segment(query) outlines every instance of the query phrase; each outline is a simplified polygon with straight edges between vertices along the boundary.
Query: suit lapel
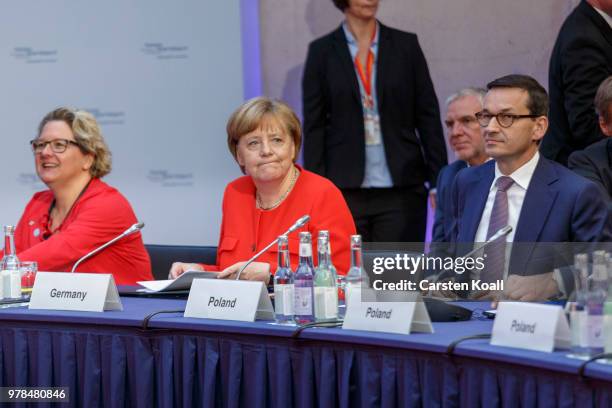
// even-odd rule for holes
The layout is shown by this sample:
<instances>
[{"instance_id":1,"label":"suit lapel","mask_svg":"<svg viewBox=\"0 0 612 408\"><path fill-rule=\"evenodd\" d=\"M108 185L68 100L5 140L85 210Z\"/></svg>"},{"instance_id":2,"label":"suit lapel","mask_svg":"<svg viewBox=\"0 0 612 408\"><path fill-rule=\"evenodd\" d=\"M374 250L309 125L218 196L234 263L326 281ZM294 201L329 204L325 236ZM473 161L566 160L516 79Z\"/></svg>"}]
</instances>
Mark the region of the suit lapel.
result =
<instances>
[{"instance_id":1,"label":"suit lapel","mask_svg":"<svg viewBox=\"0 0 612 408\"><path fill-rule=\"evenodd\" d=\"M343 77L350 81L353 96L361 106L361 100L358 81L354 66L349 49L346 37L344 33L342 25L333 34L335 54L340 61L344 74L339 79Z\"/></svg>"},{"instance_id":2,"label":"suit lapel","mask_svg":"<svg viewBox=\"0 0 612 408\"><path fill-rule=\"evenodd\" d=\"M477 230L480 223L494 177L494 161L492 160L488 163L483 165L478 169L479 177L471 183L474 186L469 186L464 190L469 193L469 198L466 194L463 198L464 202L463 219L464 228L461 229L465 232L460 235L459 242L465 242L474 241Z\"/></svg>"},{"instance_id":3,"label":"suit lapel","mask_svg":"<svg viewBox=\"0 0 612 408\"><path fill-rule=\"evenodd\" d=\"M537 165L527 190L519 218L514 239L515 242L537 242L546 220L556 198L559 192L549 186L558 179L557 173L547 160L541 157Z\"/></svg>"},{"instance_id":4,"label":"suit lapel","mask_svg":"<svg viewBox=\"0 0 612 408\"><path fill-rule=\"evenodd\" d=\"M385 79L385 73L390 72L388 65L391 62L390 57L390 53L392 52L391 33L389 29L379 22L379 29L378 48L376 66L376 94L379 112L382 110L384 94L384 89L383 82Z\"/></svg>"},{"instance_id":5,"label":"suit lapel","mask_svg":"<svg viewBox=\"0 0 612 408\"><path fill-rule=\"evenodd\" d=\"M612 29L604 18L591 6L582 0L578 7L581 7L583 12L593 23L599 30L604 37L611 46L612 44Z\"/></svg>"},{"instance_id":6,"label":"suit lapel","mask_svg":"<svg viewBox=\"0 0 612 408\"><path fill-rule=\"evenodd\" d=\"M534 243L540 241L540 236L558 194L558 190L550 186L558 180L558 175L555 170L545 158L541 157L537 165L527 190L520 214L514 238L514 242L521 242ZM518 251L519 256L512 256L510 270L513 271L523 271L527 270L527 264L536 245L529 245L527 246L519 244Z\"/></svg>"}]
</instances>

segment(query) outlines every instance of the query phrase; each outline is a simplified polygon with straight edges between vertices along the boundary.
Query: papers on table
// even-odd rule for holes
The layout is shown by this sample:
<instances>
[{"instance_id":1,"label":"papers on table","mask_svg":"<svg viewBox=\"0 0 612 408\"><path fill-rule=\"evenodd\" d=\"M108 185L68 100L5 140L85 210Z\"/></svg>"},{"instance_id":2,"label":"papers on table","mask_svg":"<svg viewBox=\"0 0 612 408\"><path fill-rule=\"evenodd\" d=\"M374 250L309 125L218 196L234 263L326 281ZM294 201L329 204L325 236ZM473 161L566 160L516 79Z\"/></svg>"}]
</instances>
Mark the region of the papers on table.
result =
<instances>
[{"instance_id":1,"label":"papers on table","mask_svg":"<svg viewBox=\"0 0 612 408\"><path fill-rule=\"evenodd\" d=\"M187 271L175 279L147 281L139 281L138 284L144 287L143 291L158 292L164 292L190 289L193 279L215 279L219 273L214 272L192 271Z\"/></svg>"}]
</instances>

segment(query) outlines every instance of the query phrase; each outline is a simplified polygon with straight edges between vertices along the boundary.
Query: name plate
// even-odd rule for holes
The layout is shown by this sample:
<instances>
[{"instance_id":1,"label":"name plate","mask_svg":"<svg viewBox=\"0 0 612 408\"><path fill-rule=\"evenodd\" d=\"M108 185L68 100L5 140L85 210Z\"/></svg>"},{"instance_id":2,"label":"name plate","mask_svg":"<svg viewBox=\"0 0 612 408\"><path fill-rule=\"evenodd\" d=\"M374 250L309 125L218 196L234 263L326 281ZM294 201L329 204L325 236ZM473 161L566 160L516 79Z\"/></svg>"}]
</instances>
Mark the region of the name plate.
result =
<instances>
[{"instance_id":1,"label":"name plate","mask_svg":"<svg viewBox=\"0 0 612 408\"><path fill-rule=\"evenodd\" d=\"M351 296L343 323L343 329L348 329L405 334L417 332L433 333L433 327L428 313L422 301L420 293L416 292L392 292L376 291L375 295L364 293L360 296ZM370 301L373 297L377 301Z\"/></svg>"},{"instance_id":2,"label":"name plate","mask_svg":"<svg viewBox=\"0 0 612 408\"><path fill-rule=\"evenodd\" d=\"M113 276L109 274L87 273L45 272L38 272L36 277L29 304L29 309L86 311L101 312L107 310L123 310L122 305Z\"/></svg>"},{"instance_id":3,"label":"name plate","mask_svg":"<svg viewBox=\"0 0 612 408\"><path fill-rule=\"evenodd\" d=\"M513 302L500 302L495 319L490 344L546 352L552 352L554 348L569 348L571 344L570 330L562 308L558 305L549 305L533 303Z\"/></svg>"},{"instance_id":4,"label":"name plate","mask_svg":"<svg viewBox=\"0 0 612 408\"><path fill-rule=\"evenodd\" d=\"M274 320L274 311L266 287L263 282L253 281L217 279L195 279L192 283L184 315L185 317L206 318L225 320L252 321L256 319Z\"/></svg>"}]
</instances>

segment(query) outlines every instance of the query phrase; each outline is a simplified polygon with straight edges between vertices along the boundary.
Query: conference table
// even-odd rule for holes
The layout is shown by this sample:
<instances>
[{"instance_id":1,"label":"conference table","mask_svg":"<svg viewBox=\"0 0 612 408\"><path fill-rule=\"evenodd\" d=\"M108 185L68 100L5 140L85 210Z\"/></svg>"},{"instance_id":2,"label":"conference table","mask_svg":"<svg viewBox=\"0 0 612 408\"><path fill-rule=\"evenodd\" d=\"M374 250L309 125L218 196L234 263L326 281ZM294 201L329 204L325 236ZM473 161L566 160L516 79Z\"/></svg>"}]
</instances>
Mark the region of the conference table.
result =
<instances>
[{"instance_id":1,"label":"conference table","mask_svg":"<svg viewBox=\"0 0 612 408\"><path fill-rule=\"evenodd\" d=\"M582 376L577 374L582 361L566 357L567 351L547 353L492 346L487 339L467 339L458 343L450 354L448 346L458 339L491 332L493 322L480 314L489 305L475 302L462 304L474 310L474 317L467 322L434 323L434 334L415 333L408 335L368 332L335 328L308 328L295 335L296 327L279 325L266 321L246 322L183 318L186 300L128 297L122 297L123 311L83 312L31 310L24 306L0 309L0 386L69 387L70 402L59 406L151 407L196 406L252 407L256 406L289 407L335 406L348 407L442 406L446 407L511 406L612 406L612 365L595 362L588 364Z\"/></svg>"}]
</instances>

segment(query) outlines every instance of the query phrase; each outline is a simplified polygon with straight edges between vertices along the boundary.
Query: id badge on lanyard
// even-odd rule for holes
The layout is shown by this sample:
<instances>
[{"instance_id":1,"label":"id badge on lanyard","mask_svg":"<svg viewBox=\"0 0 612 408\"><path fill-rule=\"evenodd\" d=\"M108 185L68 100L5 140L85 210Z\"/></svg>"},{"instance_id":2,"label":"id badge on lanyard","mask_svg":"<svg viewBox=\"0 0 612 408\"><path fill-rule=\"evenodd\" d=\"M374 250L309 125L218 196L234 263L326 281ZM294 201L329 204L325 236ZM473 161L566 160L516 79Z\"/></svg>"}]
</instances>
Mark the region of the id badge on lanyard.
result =
<instances>
[{"instance_id":1,"label":"id badge on lanyard","mask_svg":"<svg viewBox=\"0 0 612 408\"><path fill-rule=\"evenodd\" d=\"M357 54L354 61L362 87L362 98L361 98L364 116L365 143L367 147L382 144L381 136L379 115L374 111L374 103L372 93L372 74L374 59L374 54L371 48L368 52L365 74ZM374 39L373 35L372 42Z\"/></svg>"}]
</instances>

